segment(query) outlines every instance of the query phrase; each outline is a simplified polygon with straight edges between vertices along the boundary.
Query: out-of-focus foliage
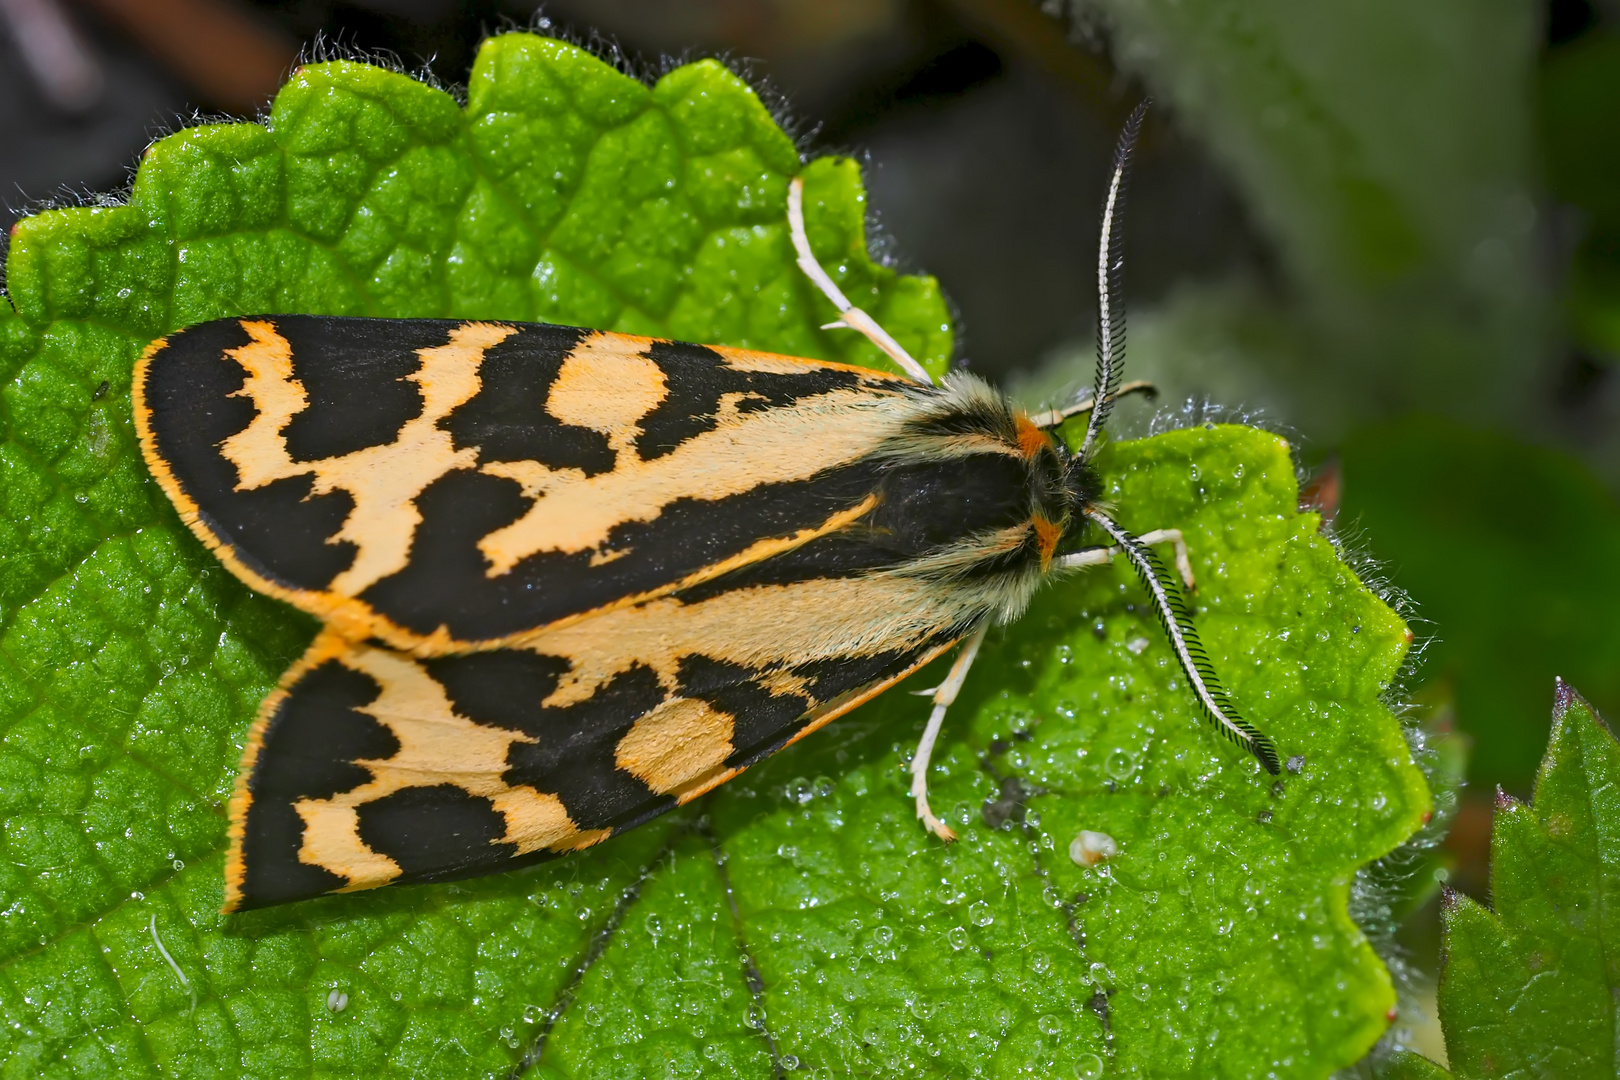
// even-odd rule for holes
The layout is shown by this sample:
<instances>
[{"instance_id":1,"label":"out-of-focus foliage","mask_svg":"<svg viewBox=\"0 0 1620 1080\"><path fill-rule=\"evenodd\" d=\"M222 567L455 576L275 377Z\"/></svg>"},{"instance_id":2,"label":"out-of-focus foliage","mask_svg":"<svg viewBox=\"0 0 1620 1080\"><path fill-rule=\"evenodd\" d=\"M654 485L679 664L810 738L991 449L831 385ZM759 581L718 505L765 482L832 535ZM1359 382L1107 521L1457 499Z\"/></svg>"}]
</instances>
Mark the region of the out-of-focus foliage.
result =
<instances>
[{"instance_id":1,"label":"out-of-focus foliage","mask_svg":"<svg viewBox=\"0 0 1620 1080\"><path fill-rule=\"evenodd\" d=\"M1555 197L1577 210L1576 228L1583 234L1576 255L1568 298L1572 327L1580 343L1610 363L1620 356L1620 35L1599 32L1553 51L1544 66L1541 85L1540 121L1548 182Z\"/></svg>"},{"instance_id":2,"label":"out-of-focus foliage","mask_svg":"<svg viewBox=\"0 0 1620 1080\"><path fill-rule=\"evenodd\" d=\"M1417 598L1432 640L1423 659L1423 674L1448 678L1455 686L1457 715L1476 734L1471 773L1484 781L1526 791L1547 729L1536 719L1555 676L1562 675L1581 687L1601 709L1620 712L1620 530L1620 508L1580 463L1568 455L1435 418L1422 416L1360 431L1343 447L1344 520L1371 553L1385 560L1394 582Z\"/></svg>"},{"instance_id":3,"label":"out-of-focus foliage","mask_svg":"<svg viewBox=\"0 0 1620 1080\"><path fill-rule=\"evenodd\" d=\"M1337 434L1368 411L1427 403L1452 415L1508 415L1533 378L1539 299L1533 264L1534 148L1531 106L1538 19L1530 0L1432 0L1423 4L1378 0L1349 4L1287 0L1084 0L1077 12L1105 24L1116 64L1141 77L1226 168L1284 263L1291 288L1285 300L1254 296L1268 317L1288 324L1299 339L1271 354L1265 375L1286 400L1288 420L1320 436Z\"/></svg>"}]
</instances>

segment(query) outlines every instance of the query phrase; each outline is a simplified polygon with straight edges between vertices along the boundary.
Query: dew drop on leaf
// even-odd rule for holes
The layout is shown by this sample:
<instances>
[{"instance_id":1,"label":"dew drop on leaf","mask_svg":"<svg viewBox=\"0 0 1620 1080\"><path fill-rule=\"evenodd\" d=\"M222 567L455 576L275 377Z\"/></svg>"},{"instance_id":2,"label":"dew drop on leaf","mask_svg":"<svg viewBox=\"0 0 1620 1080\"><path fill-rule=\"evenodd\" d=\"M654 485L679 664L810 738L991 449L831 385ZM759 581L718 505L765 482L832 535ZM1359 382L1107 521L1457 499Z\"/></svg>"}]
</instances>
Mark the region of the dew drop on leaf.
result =
<instances>
[{"instance_id":1,"label":"dew drop on leaf","mask_svg":"<svg viewBox=\"0 0 1620 1080\"><path fill-rule=\"evenodd\" d=\"M1121 748L1111 752L1105 763L1105 770L1113 779L1122 781L1128 778L1135 772L1137 763L1136 755L1128 750Z\"/></svg>"}]
</instances>

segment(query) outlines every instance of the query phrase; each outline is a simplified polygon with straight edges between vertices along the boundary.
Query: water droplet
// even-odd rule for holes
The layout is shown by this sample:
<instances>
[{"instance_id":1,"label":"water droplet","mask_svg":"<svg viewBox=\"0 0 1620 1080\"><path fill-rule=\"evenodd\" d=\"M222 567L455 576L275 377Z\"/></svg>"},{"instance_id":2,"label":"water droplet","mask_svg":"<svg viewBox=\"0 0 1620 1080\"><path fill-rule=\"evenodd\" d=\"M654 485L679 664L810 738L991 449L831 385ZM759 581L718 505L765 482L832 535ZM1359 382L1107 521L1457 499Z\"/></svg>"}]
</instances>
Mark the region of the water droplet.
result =
<instances>
[{"instance_id":1,"label":"water droplet","mask_svg":"<svg viewBox=\"0 0 1620 1080\"><path fill-rule=\"evenodd\" d=\"M1060 1034L1062 1027L1061 1023L1055 1015L1049 1014L1043 1014L1037 1020L1037 1027L1044 1035L1053 1036Z\"/></svg>"},{"instance_id":2,"label":"water droplet","mask_svg":"<svg viewBox=\"0 0 1620 1080\"><path fill-rule=\"evenodd\" d=\"M1077 1080L1095 1080L1103 1074L1103 1062L1097 1055L1088 1053L1079 1056L1074 1062L1074 1075Z\"/></svg>"},{"instance_id":3,"label":"water droplet","mask_svg":"<svg viewBox=\"0 0 1620 1080\"><path fill-rule=\"evenodd\" d=\"M1057 662L1064 665L1071 664L1074 658L1073 650L1071 646L1064 644L1058 646L1055 652Z\"/></svg>"},{"instance_id":4,"label":"water droplet","mask_svg":"<svg viewBox=\"0 0 1620 1080\"><path fill-rule=\"evenodd\" d=\"M1116 780L1122 781L1130 777L1136 770L1136 755L1127 749L1119 748L1110 753L1105 763L1105 772Z\"/></svg>"},{"instance_id":5,"label":"water droplet","mask_svg":"<svg viewBox=\"0 0 1620 1080\"><path fill-rule=\"evenodd\" d=\"M180 871L184 869L185 865L184 860L177 858L172 861L172 866L175 871Z\"/></svg>"},{"instance_id":6,"label":"water droplet","mask_svg":"<svg viewBox=\"0 0 1620 1080\"><path fill-rule=\"evenodd\" d=\"M892 928L885 926L878 926L873 930L872 935L874 943L881 947L886 947L890 945L894 936L894 932Z\"/></svg>"},{"instance_id":7,"label":"water droplet","mask_svg":"<svg viewBox=\"0 0 1620 1080\"><path fill-rule=\"evenodd\" d=\"M587 1024L594 1027L598 1027L602 1025L605 1019L600 1009L594 1003L586 1006L584 1013L584 1018Z\"/></svg>"},{"instance_id":8,"label":"water droplet","mask_svg":"<svg viewBox=\"0 0 1620 1080\"><path fill-rule=\"evenodd\" d=\"M969 944L969 935L965 928L959 926L949 929L947 936L949 943L954 950L961 950Z\"/></svg>"},{"instance_id":9,"label":"water droplet","mask_svg":"<svg viewBox=\"0 0 1620 1080\"><path fill-rule=\"evenodd\" d=\"M1140 983L1132 991L1133 996L1136 1000L1146 1002L1151 995L1151 987L1146 983Z\"/></svg>"},{"instance_id":10,"label":"water droplet","mask_svg":"<svg viewBox=\"0 0 1620 1080\"><path fill-rule=\"evenodd\" d=\"M651 937L655 945L660 937L662 932L662 925L660 916L655 913L650 913L645 917L644 924L648 936Z\"/></svg>"},{"instance_id":11,"label":"water droplet","mask_svg":"<svg viewBox=\"0 0 1620 1080\"><path fill-rule=\"evenodd\" d=\"M982 927L990 925L994 922L994 915L989 905L985 901L981 900L971 905L968 910L968 917L974 925Z\"/></svg>"},{"instance_id":12,"label":"water droplet","mask_svg":"<svg viewBox=\"0 0 1620 1080\"><path fill-rule=\"evenodd\" d=\"M1386 796L1382 793L1376 793L1369 801L1370 808L1376 811L1382 810L1385 806L1387 801Z\"/></svg>"}]
</instances>

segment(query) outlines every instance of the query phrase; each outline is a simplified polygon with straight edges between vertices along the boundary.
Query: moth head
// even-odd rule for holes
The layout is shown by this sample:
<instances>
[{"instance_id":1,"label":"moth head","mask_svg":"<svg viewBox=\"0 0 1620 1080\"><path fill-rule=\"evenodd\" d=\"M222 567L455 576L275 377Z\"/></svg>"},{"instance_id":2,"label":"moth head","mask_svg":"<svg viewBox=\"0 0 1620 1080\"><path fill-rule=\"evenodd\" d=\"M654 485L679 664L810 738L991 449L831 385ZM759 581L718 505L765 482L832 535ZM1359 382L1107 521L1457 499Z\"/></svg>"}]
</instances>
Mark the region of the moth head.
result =
<instances>
[{"instance_id":1,"label":"moth head","mask_svg":"<svg viewBox=\"0 0 1620 1080\"><path fill-rule=\"evenodd\" d=\"M1069 503L1071 519L1078 524L1087 509L1100 501L1103 489L1100 475L1091 462L1075 454L1069 459L1064 476L1064 490Z\"/></svg>"}]
</instances>

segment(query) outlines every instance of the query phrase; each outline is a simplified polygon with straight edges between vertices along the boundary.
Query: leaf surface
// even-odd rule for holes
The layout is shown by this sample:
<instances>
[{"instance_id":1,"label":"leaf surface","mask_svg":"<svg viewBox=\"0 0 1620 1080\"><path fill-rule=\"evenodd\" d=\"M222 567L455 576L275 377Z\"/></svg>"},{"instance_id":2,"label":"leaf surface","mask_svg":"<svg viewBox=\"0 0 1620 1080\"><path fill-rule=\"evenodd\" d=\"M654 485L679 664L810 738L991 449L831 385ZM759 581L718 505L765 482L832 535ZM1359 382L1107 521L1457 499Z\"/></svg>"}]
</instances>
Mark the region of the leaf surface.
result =
<instances>
[{"instance_id":1,"label":"leaf surface","mask_svg":"<svg viewBox=\"0 0 1620 1080\"><path fill-rule=\"evenodd\" d=\"M1345 912L1351 874L1416 829L1430 800L1383 695L1406 649L1406 627L1341 564L1297 499L1289 447L1274 435L1243 428L1200 428L1109 447L1101 467L1125 525L1185 529L1200 579L1198 624L1237 701L1302 767L1276 783L1202 724L1129 571L1104 567L1045 591L1022 624L993 636L939 748L933 797L965 837L949 849L921 834L905 794L905 767L927 709L901 687L682 812L556 864L469 882L344 896L230 917L219 915L225 806L247 725L263 696L315 631L309 620L238 585L183 528L140 464L128 408L130 366L147 340L203 318L281 312L537 319L876 364L878 354L855 335L817 330L831 312L794 270L782 221L786 181L803 168L813 244L846 291L937 372L950 356L951 328L934 281L897 275L867 258L859 172L845 159L806 163L743 83L713 61L684 66L647 88L565 44L513 33L483 46L463 109L447 94L374 67L344 62L302 68L277 98L268 123L201 126L152 145L126 207L50 211L16 227L0 326L4 416L0 492L0 1076L502 1076L770 1075L794 1067L853 1074L1252 1076L1320 1076L1359 1057L1383 1029L1393 997L1387 974ZM1109 832L1122 850L1109 864L1082 870L1067 854L1080 828Z\"/></svg>"}]
</instances>

